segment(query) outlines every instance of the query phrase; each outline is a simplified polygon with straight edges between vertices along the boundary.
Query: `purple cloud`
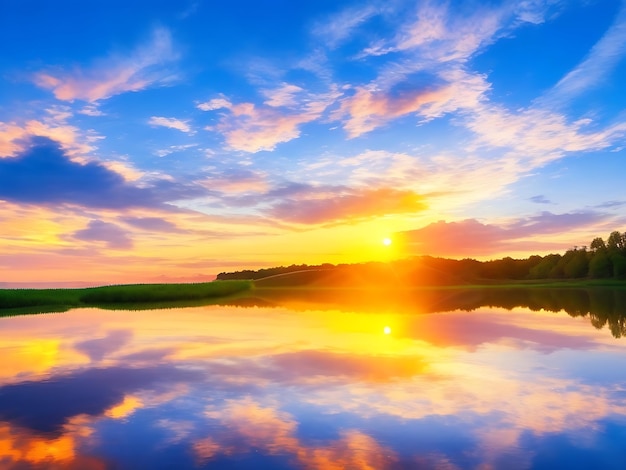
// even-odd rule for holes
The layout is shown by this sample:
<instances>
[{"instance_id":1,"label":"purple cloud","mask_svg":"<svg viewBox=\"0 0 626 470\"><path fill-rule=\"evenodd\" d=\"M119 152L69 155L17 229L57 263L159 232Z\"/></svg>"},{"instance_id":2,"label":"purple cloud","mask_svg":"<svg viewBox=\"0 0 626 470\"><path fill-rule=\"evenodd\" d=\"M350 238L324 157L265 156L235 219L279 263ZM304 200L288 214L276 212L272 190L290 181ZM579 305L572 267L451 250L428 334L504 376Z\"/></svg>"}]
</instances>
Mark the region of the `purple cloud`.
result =
<instances>
[{"instance_id":1,"label":"purple cloud","mask_svg":"<svg viewBox=\"0 0 626 470\"><path fill-rule=\"evenodd\" d=\"M119 219L132 226L142 229L161 232L183 232L183 230L179 229L176 225L166 220L156 217L124 217Z\"/></svg>"},{"instance_id":2,"label":"purple cloud","mask_svg":"<svg viewBox=\"0 0 626 470\"><path fill-rule=\"evenodd\" d=\"M604 221L609 216L603 213L592 211L572 212L574 213L557 214L543 212L536 216L520 219L514 223L504 227L482 223L474 219L467 219L456 222L439 221L418 229L398 233L398 239L403 241L412 251L424 254L448 256L468 256L485 255L513 249L525 250L540 249L563 249L563 245L532 240L525 240L541 235L560 233Z\"/></svg>"},{"instance_id":3,"label":"purple cloud","mask_svg":"<svg viewBox=\"0 0 626 470\"><path fill-rule=\"evenodd\" d=\"M123 208L140 207L165 208L165 202L199 196L207 192L196 186L186 186L166 181L159 181L151 187L136 187L129 183L119 174L96 162L91 162L84 164L70 160L58 143L45 137L33 137L26 149L15 157L0 159L0 199L20 203L48 205L71 204L95 208Z\"/></svg>"},{"instance_id":4,"label":"purple cloud","mask_svg":"<svg viewBox=\"0 0 626 470\"><path fill-rule=\"evenodd\" d=\"M91 220L86 228L76 232L71 236L75 239L92 242L105 242L109 248L118 249L129 249L133 247L133 242L129 237L127 232L122 229L117 225L99 220Z\"/></svg>"},{"instance_id":5,"label":"purple cloud","mask_svg":"<svg viewBox=\"0 0 626 470\"><path fill-rule=\"evenodd\" d=\"M528 199L532 202L539 204L552 204L552 202L543 195L537 195L530 198Z\"/></svg>"}]
</instances>

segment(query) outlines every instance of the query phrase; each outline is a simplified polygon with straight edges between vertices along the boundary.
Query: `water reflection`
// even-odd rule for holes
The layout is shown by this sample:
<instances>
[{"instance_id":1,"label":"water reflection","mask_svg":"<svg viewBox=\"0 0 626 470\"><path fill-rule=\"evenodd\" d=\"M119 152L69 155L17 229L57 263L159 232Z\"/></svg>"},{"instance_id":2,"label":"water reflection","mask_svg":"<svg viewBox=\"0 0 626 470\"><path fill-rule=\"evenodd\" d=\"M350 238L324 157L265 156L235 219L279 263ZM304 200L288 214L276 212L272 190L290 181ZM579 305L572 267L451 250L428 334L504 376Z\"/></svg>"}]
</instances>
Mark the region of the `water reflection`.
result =
<instances>
[{"instance_id":1,"label":"water reflection","mask_svg":"<svg viewBox=\"0 0 626 470\"><path fill-rule=\"evenodd\" d=\"M438 296L432 291L393 296L347 295L345 290L322 298L277 291L259 293L246 301L249 306L205 306L176 309L131 311L80 309L60 314L21 316L0 319L0 469L269 468L273 469L556 468L623 468L626 458L623 438L626 433L626 350L622 342L588 324L599 325L602 313L572 309L583 301L558 293L517 291L514 297L475 290L468 292L448 291ZM611 332L622 322L616 316L623 294L610 293L613 302L601 301ZM586 296L592 309L598 302L595 293ZM516 306L532 298L532 309Z\"/></svg>"}]
</instances>

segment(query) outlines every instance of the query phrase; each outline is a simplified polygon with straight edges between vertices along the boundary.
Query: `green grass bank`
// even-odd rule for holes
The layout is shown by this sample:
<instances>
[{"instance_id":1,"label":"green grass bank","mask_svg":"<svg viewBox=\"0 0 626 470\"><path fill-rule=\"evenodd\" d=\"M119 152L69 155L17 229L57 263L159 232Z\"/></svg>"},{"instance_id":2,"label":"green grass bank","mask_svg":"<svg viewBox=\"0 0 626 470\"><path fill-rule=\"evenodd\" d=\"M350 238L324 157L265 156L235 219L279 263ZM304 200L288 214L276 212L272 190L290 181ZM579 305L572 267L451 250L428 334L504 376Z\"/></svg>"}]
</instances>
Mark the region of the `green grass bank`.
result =
<instances>
[{"instance_id":1,"label":"green grass bank","mask_svg":"<svg viewBox=\"0 0 626 470\"><path fill-rule=\"evenodd\" d=\"M184 300L188 301L231 296L253 288L252 281L241 281L215 281L206 283L184 284L151 284L117 285L90 288L70 289L0 289L0 312L4 309L13 309L27 307L45 307L49 306L64 307L96 306L112 304L152 303Z\"/></svg>"}]
</instances>

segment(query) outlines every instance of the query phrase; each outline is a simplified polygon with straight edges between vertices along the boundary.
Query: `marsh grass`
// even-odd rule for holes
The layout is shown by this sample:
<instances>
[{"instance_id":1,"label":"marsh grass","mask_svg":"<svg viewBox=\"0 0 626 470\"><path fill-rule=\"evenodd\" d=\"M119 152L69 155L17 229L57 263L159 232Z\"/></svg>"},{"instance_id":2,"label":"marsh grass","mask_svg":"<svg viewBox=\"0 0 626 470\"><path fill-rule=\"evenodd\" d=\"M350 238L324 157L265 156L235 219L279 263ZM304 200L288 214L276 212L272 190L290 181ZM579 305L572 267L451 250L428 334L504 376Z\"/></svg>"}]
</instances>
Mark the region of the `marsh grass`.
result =
<instances>
[{"instance_id":1,"label":"marsh grass","mask_svg":"<svg viewBox=\"0 0 626 470\"><path fill-rule=\"evenodd\" d=\"M73 307L88 306L140 304L145 303L152 304L166 302L186 301L191 302L206 299L226 297L245 291L251 288L253 284L249 281L216 281L207 283L185 284L151 284L121 285L75 289L0 289L0 314L17 311L24 308L41 312L62 311Z\"/></svg>"}]
</instances>

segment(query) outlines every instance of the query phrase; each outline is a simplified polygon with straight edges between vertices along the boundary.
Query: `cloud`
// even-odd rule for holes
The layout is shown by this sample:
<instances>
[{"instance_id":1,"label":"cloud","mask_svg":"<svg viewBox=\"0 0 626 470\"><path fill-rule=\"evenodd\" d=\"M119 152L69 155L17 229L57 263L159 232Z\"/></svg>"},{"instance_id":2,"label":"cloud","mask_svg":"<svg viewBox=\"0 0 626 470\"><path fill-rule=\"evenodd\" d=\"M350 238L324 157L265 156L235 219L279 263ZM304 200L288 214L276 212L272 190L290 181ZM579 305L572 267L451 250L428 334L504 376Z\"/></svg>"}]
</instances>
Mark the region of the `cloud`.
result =
<instances>
[{"instance_id":1,"label":"cloud","mask_svg":"<svg viewBox=\"0 0 626 470\"><path fill-rule=\"evenodd\" d=\"M73 417L83 414L91 416L102 416L106 410L122 402L125 395L138 390L152 388L164 383L174 384L198 379L199 373L164 365L142 368L126 368L122 367L98 368L77 371L67 375L59 375L45 381L24 382L0 386L0 393L3 397L0 403L0 419L37 432L57 435L61 433L64 427ZM28 407L23 407L24 399L30 403Z\"/></svg>"},{"instance_id":2,"label":"cloud","mask_svg":"<svg viewBox=\"0 0 626 470\"><path fill-rule=\"evenodd\" d=\"M528 199L532 202L539 204L552 204L552 202L543 195L537 195L530 198Z\"/></svg>"},{"instance_id":3,"label":"cloud","mask_svg":"<svg viewBox=\"0 0 626 470\"><path fill-rule=\"evenodd\" d=\"M101 361L111 354L119 350L124 346L129 343L133 336L133 332L130 330L112 330L107 333L105 337L101 338L91 339L75 343L74 348L88 356L93 362Z\"/></svg>"},{"instance_id":4,"label":"cloud","mask_svg":"<svg viewBox=\"0 0 626 470\"><path fill-rule=\"evenodd\" d=\"M128 233L115 224L98 220L91 220L86 228L75 232L72 234L72 238L79 240L91 242L105 242L109 248L116 249L129 249L133 247L132 239L129 238Z\"/></svg>"},{"instance_id":5,"label":"cloud","mask_svg":"<svg viewBox=\"0 0 626 470\"><path fill-rule=\"evenodd\" d=\"M560 233L595 224L596 223L606 221L609 217L608 215L600 212L592 211L582 211L559 214L544 211L537 215L523 219L520 219L514 223L509 225L508 228L519 236L530 236L542 234L547 234Z\"/></svg>"},{"instance_id":6,"label":"cloud","mask_svg":"<svg viewBox=\"0 0 626 470\"><path fill-rule=\"evenodd\" d=\"M91 103L81 108L83 109L78 110L78 113L81 114L93 117L105 116L106 114L102 111L101 111L97 105L97 103Z\"/></svg>"},{"instance_id":7,"label":"cloud","mask_svg":"<svg viewBox=\"0 0 626 470\"><path fill-rule=\"evenodd\" d=\"M612 208L621 207L625 205L626 205L626 201L608 201L603 203L596 206L594 207L599 208Z\"/></svg>"},{"instance_id":8,"label":"cloud","mask_svg":"<svg viewBox=\"0 0 626 470\"><path fill-rule=\"evenodd\" d=\"M317 120L322 116L327 107L331 105L339 95L334 87L327 93L317 94L309 93L294 85L282 83L279 87L262 91L266 98L265 104L261 106L250 103L233 104L224 98L217 98L201 104L197 107L203 110L226 109L229 113L224 113L216 126L207 127L206 130L219 132L223 134L228 145L232 149L253 153L274 150L278 144L298 138L301 132L300 128L303 124Z\"/></svg>"},{"instance_id":9,"label":"cloud","mask_svg":"<svg viewBox=\"0 0 626 470\"><path fill-rule=\"evenodd\" d=\"M203 111L209 111L221 109L229 109L233 106L231 102L224 98L215 98L208 101L201 103L197 104L197 108Z\"/></svg>"},{"instance_id":10,"label":"cloud","mask_svg":"<svg viewBox=\"0 0 626 470\"><path fill-rule=\"evenodd\" d=\"M317 23L313 29L313 34L323 42L324 46L333 49L343 42L348 40L353 32L360 26L379 13L379 10L373 5L367 5L356 7L349 7L337 14L326 19L322 22Z\"/></svg>"},{"instance_id":11,"label":"cloud","mask_svg":"<svg viewBox=\"0 0 626 470\"><path fill-rule=\"evenodd\" d=\"M159 126L177 130L190 135L196 133L190 128L188 120L182 120L174 118L160 117L156 116L152 116L148 121L150 125L155 126Z\"/></svg>"},{"instance_id":12,"label":"cloud","mask_svg":"<svg viewBox=\"0 0 626 470\"><path fill-rule=\"evenodd\" d=\"M194 440L193 450L198 462L202 466L210 466L213 459L232 454L246 455L252 449L260 449L261 454L275 456L288 456L290 462L296 462L299 467L315 470L328 469L350 469L359 470L391 468L397 460L397 456L390 448L382 446L372 437L355 429L344 429L327 444L301 439L298 432L297 420L290 414L274 407L264 406L248 397L228 400L220 408L207 407L204 414L209 419L218 421L217 431L204 438Z\"/></svg>"},{"instance_id":13,"label":"cloud","mask_svg":"<svg viewBox=\"0 0 626 470\"><path fill-rule=\"evenodd\" d=\"M357 137L374 129L395 118L411 113L415 113L426 104L436 101L445 90L432 91L424 90L415 90L398 97L393 97L384 93L376 92L363 88L357 88L353 96L342 100L339 110L333 113L333 119L340 120L346 116L343 126L350 138Z\"/></svg>"},{"instance_id":14,"label":"cloud","mask_svg":"<svg viewBox=\"0 0 626 470\"><path fill-rule=\"evenodd\" d=\"M463 63L496 40L509 34L523 23L541 23L547 12L549 4L540 1L518 2L505 2L499 6L470 4L451 7L449 3L428 2L419 2L414 16L408 15L409 20L399 28L395 37L388 41L378 41L364 50L363 55L382 55L401 52L412 54L420 67L435 66L452 62Z\"/></svg>"},{"instance_id":15,"label":"cloud","mask_svg":"<svg viewBox=\"0 0 626 470\"><path fill-rule=\"evenodd\" d=\"M624 135L626 128L625 124L618 124L597 132L585 132L590 128L591 120L585 119L569 122L566 116L545 109L531 108L514 113L496 105L486 105L476 109L467 122L468 129L476 133L477 138L474 144L477 149L481 146L496 147L509 147L519 154L535 166L539 166L561 157L565 153L581 151L599 150L608 147L614 139Z\"/></svg>"},{"instance_id":16,"label":"cloud","mask_svg":"<svg viewBox=\"0 0 626 470\"><path fill-rule=\"evenodd\" d=\"M90 68L84 69L76 68L70 72L40 72L35 75L34 80L35 84L42 88L51 90L57 99L65 101L73 101L77 99L92 102L109 98L115 95L131 91L139 91L155 85L163 85L171 82L177 77L167 66L179 58L175 51L169 31L164 28L156 28L148 42L138 47L128 55L111 55L92 64Z\"/></svg>"},{"instance_id":17,"label":"cloud","mask_svg":"<svg viewBox=\"0 0 626 470\"><path fill-rule=\"evenodd\" d=\"M411 251L423 254L446 256L469 256L495 254L506 250L557 249L570 248L561 244L536 241L538 236L564 233L589 226L599 222L605 222L609 217L605 214L592 211L582 211L573 213L557 214L546 212L534 216L517 220L506 225L500 226L489 224L484 224L474 219L468 219L456 222L437 221L420 229L398 233L398 238L408 245Z\"/></svg>"},{"instance_id":18,"label":"cloud","mask_svg":"<svg viewBox=\"0 0 626 470\"><path fill-rule=\"evenodd\" d=\"M408 190L399 190L388 188L380 188L378 189L359 189L330 193L323 189L317 194L313 191L308 191L308 194L287 199L272 206L268 213L272 217L286 221L304 224L314 224L340 222L344 223L392 214L407 214L425 211L426 207L423 196Z\"/></svg>"},{"instance_id":19,"label":"cloud","mask_svg":"<svg viewBox=\"0 0 626 470\"><path fill-rule=\"evenodd\" d=\"M287 142L300 136L300 125L314 120L320 115L316 114L283 114L272 109L257 108L252 104L244 104L233 107L234 114L228 119L223 120L216 128L223 132L230 148L252 153L274 150L279 143Z\"/></svg>"},{"instance_id":20,"label":"cloud","mask_svg":"<svg viewBox=\"0 0 626 470\"><path fill-rule=\"evenodd\" d=\"M24 144L30 137L35 136L47 137L60 143L66 151L76 158L89 153L96 149L94 143L103 138L91 130L85 132L67 122L72 115L68 107L60 106L55 106L45 109L40 119L33 119L22 122L17 121L7 122L0 122L0 158L11 156L24 148Z\"/></svg>"},{"instance_id":21,"label":"cloud","mask_svg":"<svg viewBox=\"0 0 626 470\"><path fill-rule=\"evenodd\" d=\"M353 380L372 382L387 382L399 379L404 379L422 374L429 365L422 359L414 356L384 356L345 354L311 350L280 354L269 357L271 366L279 369L284 375L283 381L301 380L305 382L311 378L321 376L326 378L337 377L349 378Z\"/></svg>"},{"instance_id":22,"label":"cloud","mask_svg":"<svg viewBox=\"0 0 626 470\"><path fill-rule=\"evenodd\" d=\"M613 23L600 40L592 48L586 58L557 83L545 96L537 101L541 105L559 106L567 103L583 92L602 83L611 72L625 56L626 44L626 5L623 4Z\"/></svg>"},{"instance_id":23,"label":"cloud","mask_svg":"<svg viewBox=\"0 0 626 470\"><path fill-rule=\"evenodd\" d=\"M443 315L422 315L411 318L404 327L403 331L409 338L417 338L439 347L461 347L471 351L484 344L496 344L506 339L514 339L526 347L546 353L567 349L574 349L587 350L594 347L594 341L587 336L568 333L563 333L512 324L506 317L497 317L492 314L482 314L474 311L471 316L466 313L447 313Z\"/></svg>"},{"instance_id":24,"label":"cloud","mask_svg":"<svg viewBox=\"0 0 626 470\"><path fill-rule=\"evenodd\" d=\"M161 218L155 217L122 217L120 220L130 225L145 230L152 231L176 233L184 232L174 224Z\"/></svg>"},{"instance_id":25,"label":"cloud","mask_svg":"<svg viewBox=\"0 0 626 470\"><path fill-rule=\"evenodd\" d=\"M258 193L269 191L269 184L267 180L267 175L263 172L244 170L226 172L218 176L207 178L204 182L205 188L215 191L231 194Z\"/></svg>"},{"instance_id":26,"label":"cloud","mask_svg":"<svg viewBox=\"0 0 626 470\"><path fill-rule=\"evenodd\" d=\"M279 107L296 106L298 103L295 96L304 91L301 87L283 82L278 88L262 90L262 94L266 97L265 105L273 107Z\"/></svg>"},{"instance_id":27,"label":"cloud","mask_svg":"<svg viewBox=\"0 0 626 470\"><path fill-rule=\"evenodd\" d=\"M163 149L160 149L154 152L158 157L164 157L171 154L181 152L198 146L198 144L192 143L193 144L173 145Z\"/></svg>"},{"instance_id":28,"label":"cloud","mask_svg":"<svg viewBox=\"0 0 626 470\"><path fill-rule=\"evenodd\" d=\"M139 187L131 185L123 176L107 168L103 164L92 162L83 164L71 161L57 143L45 137L32 138L26 149L15 157L0 160L0 180L4 182L0 187L0 199L19 203L48 205L69 204L97 208L163 207L164 202L199 196L205 192L201 187L183 185L166 181L157 181L150 187Z\"/></svg>"}]
</instances>

